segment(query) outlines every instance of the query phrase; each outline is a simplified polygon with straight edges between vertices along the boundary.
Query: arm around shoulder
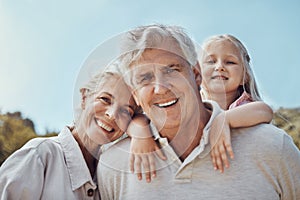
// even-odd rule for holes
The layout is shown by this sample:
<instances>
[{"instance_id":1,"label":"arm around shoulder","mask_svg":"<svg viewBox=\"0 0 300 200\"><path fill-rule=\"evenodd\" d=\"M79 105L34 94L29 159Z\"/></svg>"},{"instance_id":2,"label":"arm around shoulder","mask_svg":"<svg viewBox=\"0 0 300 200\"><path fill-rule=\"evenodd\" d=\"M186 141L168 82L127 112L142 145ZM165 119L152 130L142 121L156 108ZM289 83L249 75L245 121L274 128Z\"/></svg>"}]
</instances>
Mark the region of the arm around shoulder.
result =
<instances>
[{"instance_id":1,"label":"arm around shoulder","mask_svg":"<svg viewBox=\"0 0 300 200\"><path fill-rule=\"evenodd\" d=\"M270 123L273 117L273 111L271 107L265 103L261 101L255 101L257 102L252 102L245 104L239 106L232 109L228 110L225 111L226 117L228 121L231 128L249 127L250 126L256 125L262 123Z\"/></svg>"}]
</instances>

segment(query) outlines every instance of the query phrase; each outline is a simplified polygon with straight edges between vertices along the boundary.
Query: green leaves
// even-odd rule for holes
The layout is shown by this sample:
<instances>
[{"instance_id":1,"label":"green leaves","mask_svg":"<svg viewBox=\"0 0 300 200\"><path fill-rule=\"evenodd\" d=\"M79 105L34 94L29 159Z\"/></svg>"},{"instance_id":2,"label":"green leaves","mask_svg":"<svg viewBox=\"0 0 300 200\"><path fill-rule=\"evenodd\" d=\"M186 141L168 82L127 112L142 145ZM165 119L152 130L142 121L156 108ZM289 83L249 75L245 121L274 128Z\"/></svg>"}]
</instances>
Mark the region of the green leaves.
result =
<instances>
[{"instance_id":1,"label":"green leaves","mask_svg":"<svg viewBox=\"0 0 300 200\"><path fill-rule=\"evenodd\" d=\"M7 157L15 151L20 148L29 140L33 138L38 136L35 131L34 128L34 123L29 119L23 119L22 116L21 112L14 112L16 113L12 113L0 114L0 165L2 164ZM51 136L53 135L57 135L57 133L51 133ZM44 136L46 136L50 136L50 134L48 135L48 134Z\"/></svg>"}]
</instances>

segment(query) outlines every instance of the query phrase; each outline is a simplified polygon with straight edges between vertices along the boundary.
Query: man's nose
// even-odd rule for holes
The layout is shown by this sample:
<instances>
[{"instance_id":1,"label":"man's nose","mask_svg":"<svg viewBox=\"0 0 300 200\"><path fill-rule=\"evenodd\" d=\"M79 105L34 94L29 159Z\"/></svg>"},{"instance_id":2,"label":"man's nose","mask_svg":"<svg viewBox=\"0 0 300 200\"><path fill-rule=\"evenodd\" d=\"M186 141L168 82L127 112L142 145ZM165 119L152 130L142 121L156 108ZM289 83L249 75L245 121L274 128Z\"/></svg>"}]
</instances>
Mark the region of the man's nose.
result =
<instances>
[{"instance_id":1,"label":"man's nose","mask_svg":"<svg viewBox=\"0 0 300 200\"><path fill-rule=\"evenodd\" d=\"M162 94L166 93L167 89L168 91L169 84L167 80L162 76L161 75L157 75L155 78L154 85L154 93L157 94Z\"/></svg>"}]
</instances>

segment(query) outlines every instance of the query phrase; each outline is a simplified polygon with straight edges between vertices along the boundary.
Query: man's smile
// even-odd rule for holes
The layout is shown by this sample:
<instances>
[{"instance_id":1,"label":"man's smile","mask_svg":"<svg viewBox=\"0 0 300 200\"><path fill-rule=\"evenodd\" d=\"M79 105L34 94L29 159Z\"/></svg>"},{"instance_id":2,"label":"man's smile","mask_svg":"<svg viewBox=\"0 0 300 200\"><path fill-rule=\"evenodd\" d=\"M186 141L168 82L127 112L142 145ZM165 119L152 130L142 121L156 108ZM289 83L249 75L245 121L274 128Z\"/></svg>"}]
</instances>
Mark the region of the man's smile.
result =
<instances>
[{"instance_id":1,"label":"man's smile","mask_svg":"<svg viewBox=\"0 0 300 200\"><path fill-rule=\"evenodd\" d=\"M162 103L157 103L153 104L161 108L165 108L173 105L177 103L178 102L178 98Z\"/></svg>"}]
</instances>

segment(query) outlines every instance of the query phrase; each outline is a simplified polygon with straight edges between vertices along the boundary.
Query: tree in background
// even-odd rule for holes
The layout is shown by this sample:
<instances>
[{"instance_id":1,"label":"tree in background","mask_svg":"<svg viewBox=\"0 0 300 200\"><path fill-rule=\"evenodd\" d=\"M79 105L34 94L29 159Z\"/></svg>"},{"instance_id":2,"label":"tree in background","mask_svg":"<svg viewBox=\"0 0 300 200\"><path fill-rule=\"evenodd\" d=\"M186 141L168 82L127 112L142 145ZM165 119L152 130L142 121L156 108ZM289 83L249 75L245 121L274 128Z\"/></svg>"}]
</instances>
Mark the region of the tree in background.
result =
<instances>
[{"instance_id":1,"label":"tree in background","mask_svg":"<svg viewBox=\"0 0 300 200\"><path fill-rule=\"evenodd\" d=\"M0 165L2 164L7 157L15 151L23 146L27 141L31 139L40 136L38 135L37 135L34 129L34 124L29 118L23 119L21 112L18 112L10 113L9 112L5 114L4 115L0 114ZM44 136L53 136L58 134L54 132L49 133Z\"/></svg>"},{"instance_id":2,"label":"tree in background","mask_svg":"<svg viewBox=\"0 0 300 200\"><path fill-rule=\"evenodd\" d=\"M274 114L273 121L272 123L276 126L280 128L285 130L293 139L297 147L300 149L300 108L291 109L279 108Z\"/></svg>"}]
</instances>

